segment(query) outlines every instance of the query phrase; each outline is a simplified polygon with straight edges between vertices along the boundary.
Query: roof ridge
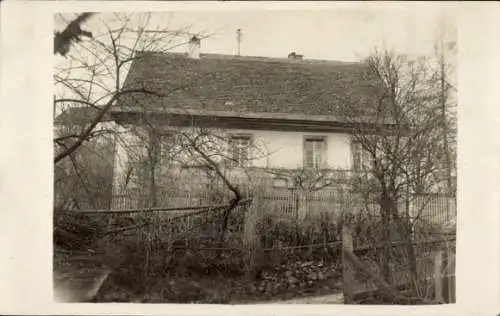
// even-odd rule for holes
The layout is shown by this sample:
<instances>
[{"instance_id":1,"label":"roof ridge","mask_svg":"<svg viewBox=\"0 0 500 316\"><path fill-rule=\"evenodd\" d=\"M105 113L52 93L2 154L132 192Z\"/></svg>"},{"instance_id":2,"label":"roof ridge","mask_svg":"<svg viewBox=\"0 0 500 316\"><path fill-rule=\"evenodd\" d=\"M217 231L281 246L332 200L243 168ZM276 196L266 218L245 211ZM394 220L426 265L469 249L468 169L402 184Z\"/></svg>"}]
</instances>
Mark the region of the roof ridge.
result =
<instances>
[{"instance_id":1,"label":"roof ridge","mask_svg":"<svg viewBox=\"0 0 500 316\"><path fill-rule=\"evenodd\" d=\"M314 64L342 66L361 66L366 64L362 61L343 61L323 59L309 59L295 60L284 57L253 56L248 55L242 56L232 55L228 54L206 53L200 53L200 59L238 60L245 61L275 62L281 62L295 64L306 64L304 65ZM187 53L177 52L146 51L137 51L136 54L143 54L163 56L169 56L182 57L187 58Z\"/></svg>"}]
</instances>

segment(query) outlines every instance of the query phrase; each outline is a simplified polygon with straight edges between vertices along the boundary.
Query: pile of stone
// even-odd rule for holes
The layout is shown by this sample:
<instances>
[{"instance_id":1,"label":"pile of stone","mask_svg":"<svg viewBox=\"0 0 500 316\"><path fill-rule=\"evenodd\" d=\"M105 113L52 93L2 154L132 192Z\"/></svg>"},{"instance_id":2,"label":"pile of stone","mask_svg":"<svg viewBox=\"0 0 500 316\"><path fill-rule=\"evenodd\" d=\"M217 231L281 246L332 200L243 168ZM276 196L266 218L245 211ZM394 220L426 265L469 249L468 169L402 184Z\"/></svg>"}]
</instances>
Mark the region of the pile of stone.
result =
<instances>
[{"instance_id":1,"label":"pile of stone","mask_svg":"<svg viewBox=\"0 0 500 316\"><path fill-rule=\"evenodd\" d=\"M262 272L261 277L257 284L257 291L269 294L281 294L285 291L299 294L300 293L312 292L319 289L327 291L333 291L338 288L341 289L341 281L342 275L337 265L329 264L322 261L298 261L286 265L282 265Z\"/></svg>"}]
</instances>

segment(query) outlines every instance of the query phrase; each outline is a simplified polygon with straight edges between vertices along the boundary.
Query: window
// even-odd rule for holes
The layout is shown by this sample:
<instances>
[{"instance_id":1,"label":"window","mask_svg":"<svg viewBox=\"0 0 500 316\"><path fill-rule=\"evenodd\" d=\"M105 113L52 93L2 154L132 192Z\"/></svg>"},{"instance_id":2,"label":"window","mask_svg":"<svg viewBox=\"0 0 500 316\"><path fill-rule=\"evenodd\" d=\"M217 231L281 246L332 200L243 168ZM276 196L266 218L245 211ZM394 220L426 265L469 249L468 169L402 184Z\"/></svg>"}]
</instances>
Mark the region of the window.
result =
<instances>
[{"instance_id":1,"label":"window","mask_svg":"<svg viewBox=\"0 0 500 316\"><path fill-rule=\"evenodd\" d=\"M306 138L304 144L304 167L309 168L320 168L325 166L326 162L326 145L325 138L321 137L315 137L313 138Z\"/></svg>"},{"instance_id":2,"label":"window","mask_svg":"<svg viewBox=\"0 0 500 316\"><path fill-rule=\"evenodd\" d=\"M365 149L361 143L357 141L353 141L352 144L353 166L352 166L354 171L361 171L366 170L369 166L372 159L370 153Z\"/></svg>"},{"instance_id":3,"label":"window","mask_svg":"<svg viewBox=\"0 0 500 316\"><path fill-rule=\"evenodd\" d=\"M174 148L175 141L174 134L171 132L165 132L161 134L159 134L157 139L158 143L157 147L158 153L158 158L163 162L170 158L170 155L175 151Z\"/></svg>"},{"instance_id":4,"label":"window","mask_svg":"<svg viewBox=\"0 0 500 316\"><path fill-rule=\"evenodd\" d=\"M232 161L231 165L234 167L240 167L247 166L249 161L249 154L251 142L251 136L243 135L236 136L232 136L231 141L231 155Z\"/></svg>"},{"instance_id":5,"label":"window","mask_svg":"<svg viewBox=\"0 0 500 316\"><path fill-rule=\"evenodd\" d=\"M362 170L363 152L361 144L358 142L354 141L352 144L352 149L353 161L352 166L354 171L360 171Z\"/></svg>"}]
</instances>

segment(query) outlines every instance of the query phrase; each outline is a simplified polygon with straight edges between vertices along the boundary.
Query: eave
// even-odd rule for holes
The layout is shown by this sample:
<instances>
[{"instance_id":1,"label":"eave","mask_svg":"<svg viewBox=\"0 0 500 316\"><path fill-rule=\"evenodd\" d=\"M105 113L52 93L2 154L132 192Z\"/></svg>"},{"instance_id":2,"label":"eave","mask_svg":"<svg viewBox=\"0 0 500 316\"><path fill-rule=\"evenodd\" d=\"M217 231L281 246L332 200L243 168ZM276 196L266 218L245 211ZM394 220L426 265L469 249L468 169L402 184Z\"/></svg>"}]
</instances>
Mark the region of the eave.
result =
<instances>
[{"instance_id":1,"label":"eave","mask_svg":"<svg viewBox=\"0 0 500 316\"><path fill-rule=\"evenodd\" d=\"M300 114L262 113L243 113L218 111L213 113L209 112L197 112L185 110L173 110L142 111L133 109L129 110L115 110L110 113L111 118L121 125L132 124L139 124L146 121L170 126L181 127L195 127L229 129L280 131L295 132L341 133L346 133L350 134L362 131L364 133L372 133L376 134L382 131L392 130L396 128L397 124L380 124L365 122L346 122L330 116L307 116Z\"/></svg>"}]
</instances>

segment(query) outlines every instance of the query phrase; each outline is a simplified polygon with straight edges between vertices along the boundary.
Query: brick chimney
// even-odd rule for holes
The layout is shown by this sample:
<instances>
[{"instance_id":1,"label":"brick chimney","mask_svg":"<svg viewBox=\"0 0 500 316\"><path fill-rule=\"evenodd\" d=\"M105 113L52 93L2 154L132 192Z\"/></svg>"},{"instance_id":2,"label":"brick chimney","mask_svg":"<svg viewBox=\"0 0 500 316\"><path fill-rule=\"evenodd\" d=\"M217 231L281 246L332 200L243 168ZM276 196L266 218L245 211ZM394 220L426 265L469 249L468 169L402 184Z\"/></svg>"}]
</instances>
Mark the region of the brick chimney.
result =
<instances>
[{"instance_id":1,"label":"brick chimney","mask_svg":"<svg viewBox=\"0 0 500 316\"><path fill-rule=\"evenodd\" d=\"M194 59L199 59L200 57L200 52L201 40L196 36L192 36L189 41L188 44L188 57Z\"/></svg>"}]
</instances>

